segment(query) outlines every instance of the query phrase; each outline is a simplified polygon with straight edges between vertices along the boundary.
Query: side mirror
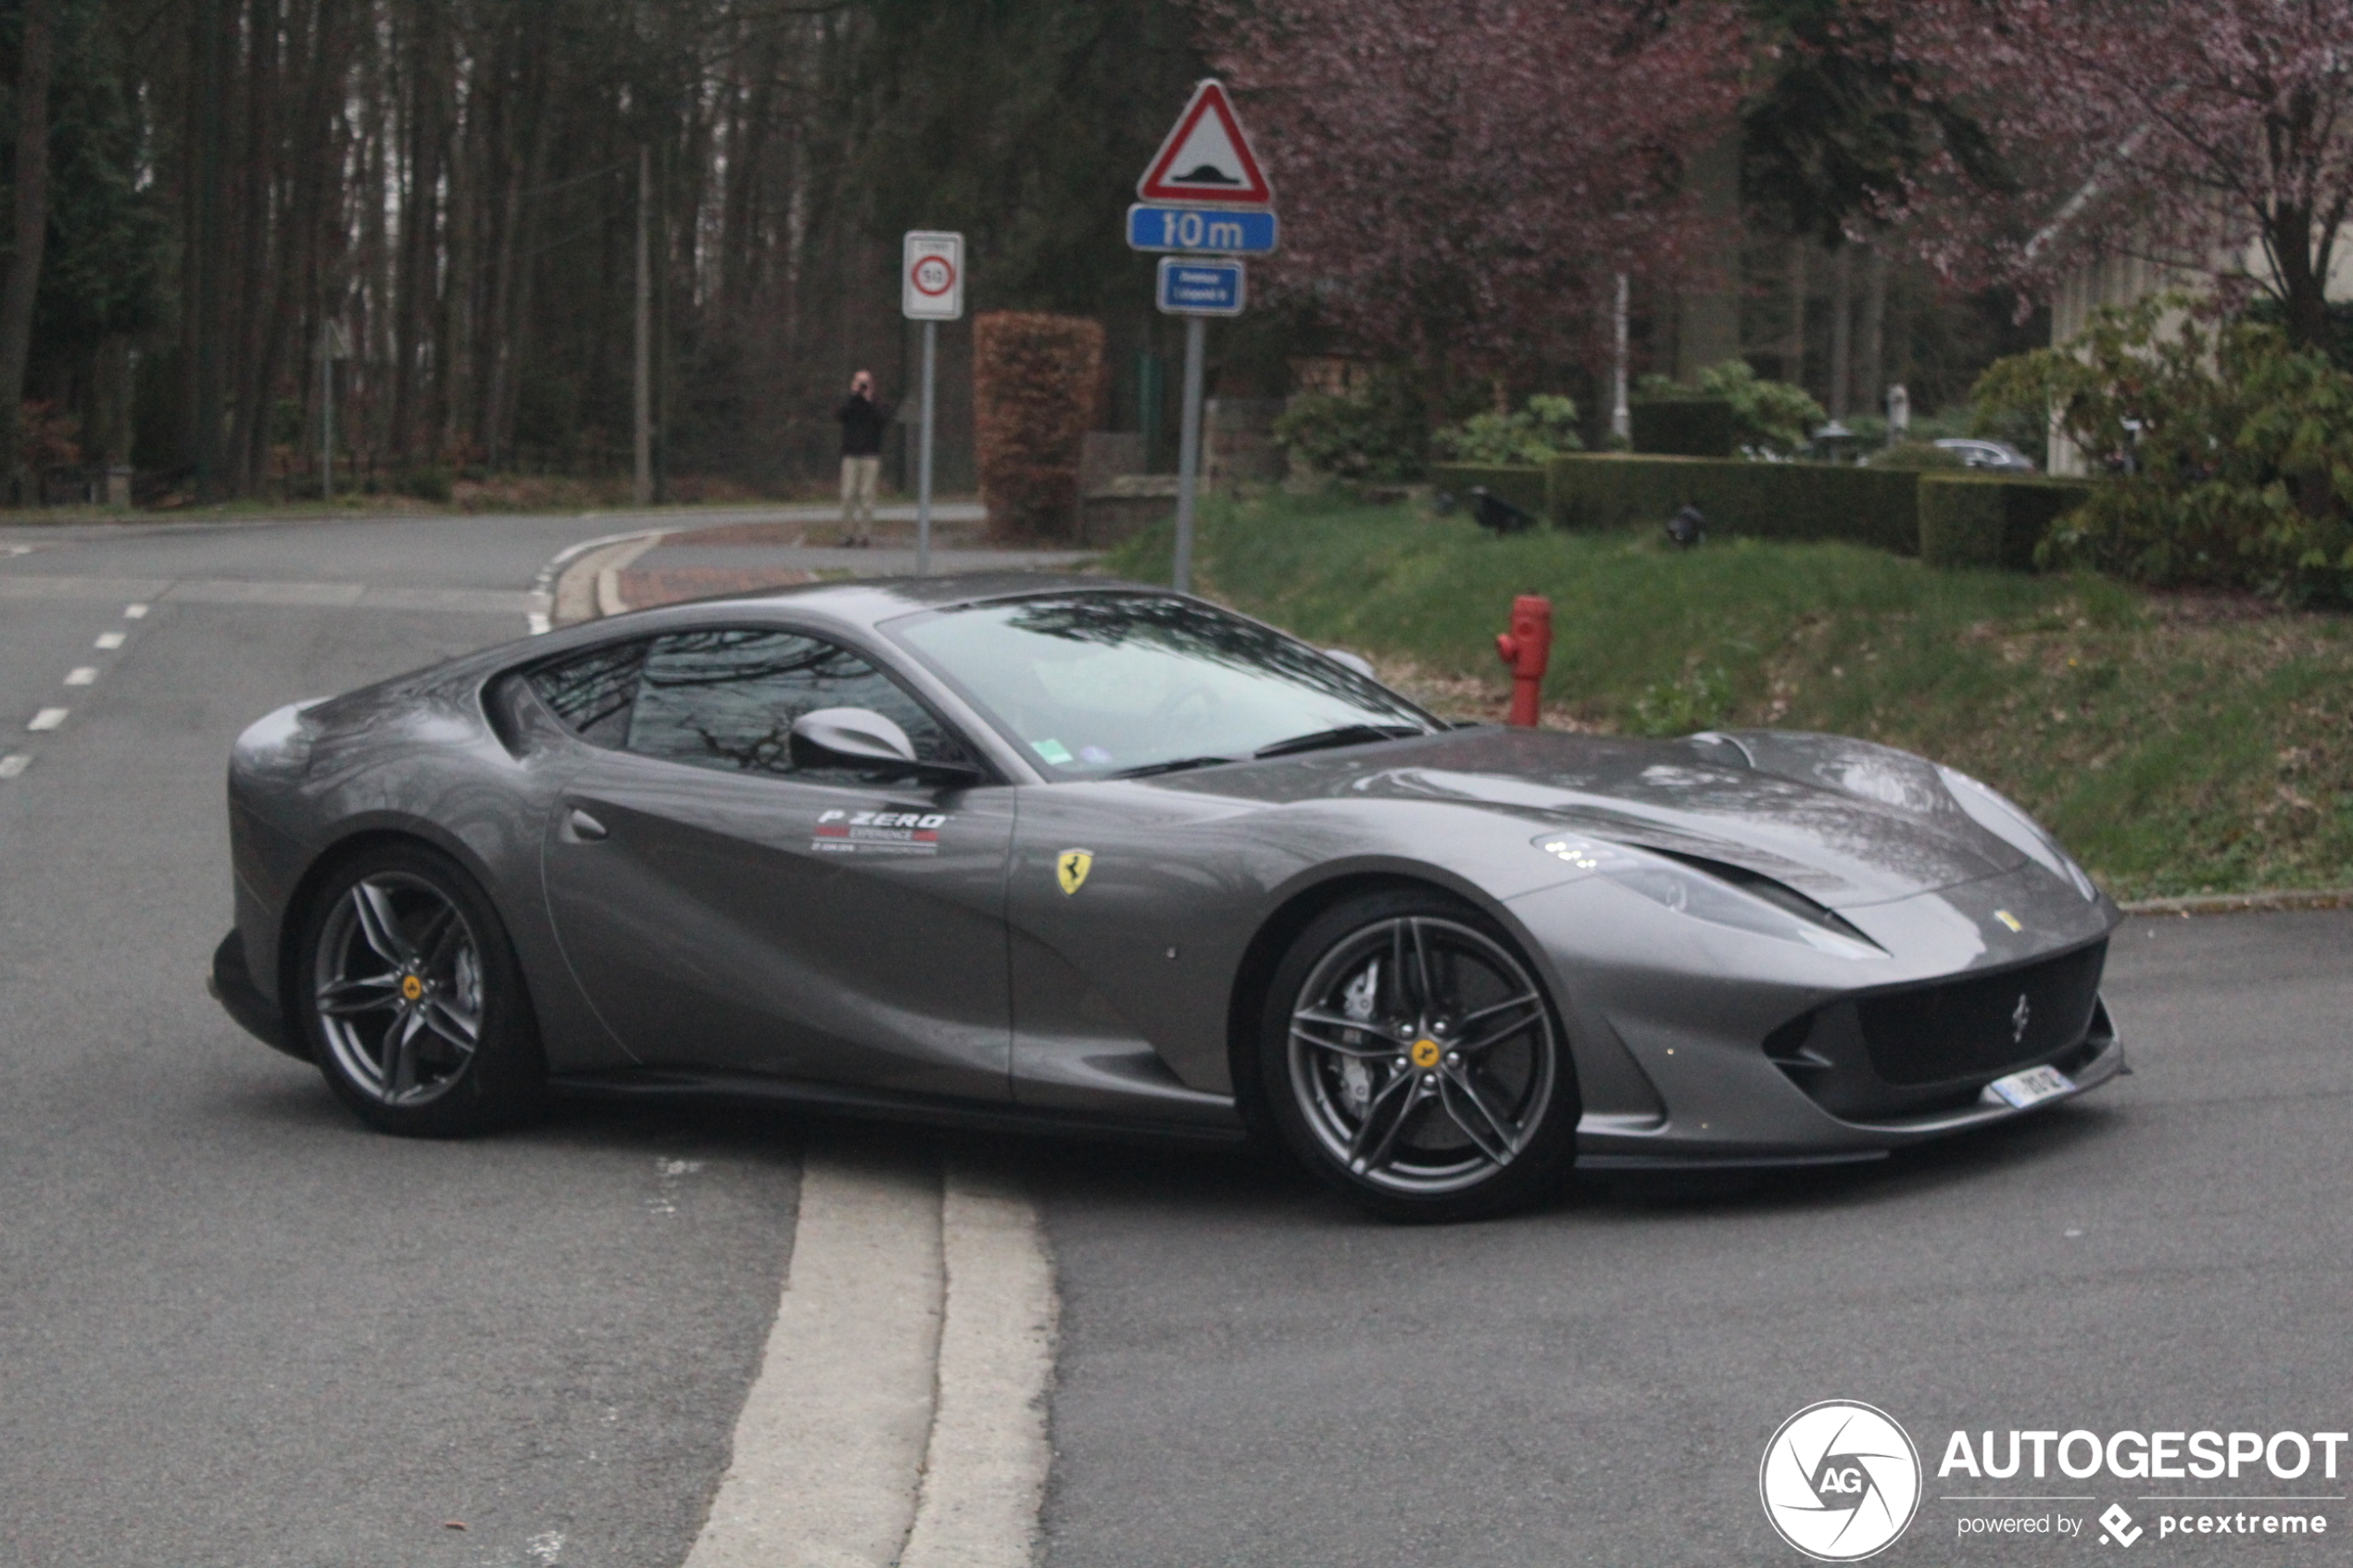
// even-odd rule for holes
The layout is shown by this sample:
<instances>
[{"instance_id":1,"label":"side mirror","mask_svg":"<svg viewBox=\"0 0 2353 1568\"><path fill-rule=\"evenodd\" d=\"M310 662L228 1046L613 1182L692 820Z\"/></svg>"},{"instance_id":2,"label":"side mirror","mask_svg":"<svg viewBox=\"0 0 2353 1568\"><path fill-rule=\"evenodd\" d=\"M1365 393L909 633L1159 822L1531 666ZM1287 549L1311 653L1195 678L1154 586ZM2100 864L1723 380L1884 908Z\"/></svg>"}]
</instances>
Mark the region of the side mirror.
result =
<instances>
[{"instance_id":1,"label":"side mirror","mask_svg":"<svg viewBox=\"0 0 2353 1568\"><path fill-rule=\"evenodd\" d=\"M844 707L814 710L799 716L790 726L789 746L794 766L914 764L917 759L911 741L901 727L883 715L868 709Z\"/></svg>"},{"instance_id":2,"label":"side mirror","mask_svg":"<svg viewBox=\"0 0 2353 1568\"><path fill-rule=\"evenodd\" d=\"M1374 667L1363 657L1348 650L1328 648L1321 650L1327 659L1368 679L1378 679Z\"/></svg>"},{"instance_id":3,"label":"side mirror","mask_svg":"<svg viewBox=\"0 0 2353 1568\"><path fill-rule=\"evenodd\" d=\"M884 771L895 770L971 778L978 771L965 764L922 761L903 729L886 716L869 709L843 707L811 711L795 720L789 733L789 752L795 768L846 767Z\"/></svg>"}]
</instances>

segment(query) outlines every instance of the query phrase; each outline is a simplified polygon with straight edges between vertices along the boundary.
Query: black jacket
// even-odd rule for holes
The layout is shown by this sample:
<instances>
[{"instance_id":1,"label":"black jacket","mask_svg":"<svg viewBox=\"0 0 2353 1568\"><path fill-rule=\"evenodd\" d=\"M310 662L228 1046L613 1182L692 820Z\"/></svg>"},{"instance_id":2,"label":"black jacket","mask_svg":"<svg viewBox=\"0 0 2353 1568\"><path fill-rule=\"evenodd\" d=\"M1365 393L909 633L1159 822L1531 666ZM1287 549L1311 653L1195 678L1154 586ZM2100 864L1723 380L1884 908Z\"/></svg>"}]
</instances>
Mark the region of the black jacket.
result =
<instances>
[{"instance_id":1,"label":"black jacket","mask_svg":"<svg viewBox=\"0 0 2353 1568\"><path fill-rule=\"evenodd\" d=\"M883 436L890 419L889 411L872 398L853 395L841 405L835 415L843 426L842 455L846 457L875 456L879 454Z\"/></svg>"}]
</instances>

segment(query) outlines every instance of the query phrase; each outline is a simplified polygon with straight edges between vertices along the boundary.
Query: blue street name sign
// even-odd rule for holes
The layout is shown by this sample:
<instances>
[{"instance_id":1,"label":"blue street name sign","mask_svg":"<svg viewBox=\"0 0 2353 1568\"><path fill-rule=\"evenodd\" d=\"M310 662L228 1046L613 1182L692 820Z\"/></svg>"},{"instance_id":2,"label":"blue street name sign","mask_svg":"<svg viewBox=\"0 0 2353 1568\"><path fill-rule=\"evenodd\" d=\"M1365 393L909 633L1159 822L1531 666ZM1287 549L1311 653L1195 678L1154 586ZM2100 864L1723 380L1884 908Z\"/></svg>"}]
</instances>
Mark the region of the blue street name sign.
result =
<instances>
[{"instance_id":1,"label":"blue street name sign","mask_svg":"<svg viewBox=\"0 0 2353 1568\"><path fill-rule=\"evenodd\" d=\"M1127 244L1137 251L1229 255L1257 255L1272 253L1278 247L1278 223L1272 210L1233 210L1137 203L1127 209Z\"/></svg>"},{"instance_id":2,"label":"blue street name sign","mask_svg":"<svg viewBox=\"0 0 2353 1568\"><path fill-rule=\"evenodd\" d=\"M1238 316L1243 313L1245 301L1244 267L1239 260L1196 260L1167 256L1159 262L1157 304L1163 313L1194 316Z\"/></svg>"}]
</instances>

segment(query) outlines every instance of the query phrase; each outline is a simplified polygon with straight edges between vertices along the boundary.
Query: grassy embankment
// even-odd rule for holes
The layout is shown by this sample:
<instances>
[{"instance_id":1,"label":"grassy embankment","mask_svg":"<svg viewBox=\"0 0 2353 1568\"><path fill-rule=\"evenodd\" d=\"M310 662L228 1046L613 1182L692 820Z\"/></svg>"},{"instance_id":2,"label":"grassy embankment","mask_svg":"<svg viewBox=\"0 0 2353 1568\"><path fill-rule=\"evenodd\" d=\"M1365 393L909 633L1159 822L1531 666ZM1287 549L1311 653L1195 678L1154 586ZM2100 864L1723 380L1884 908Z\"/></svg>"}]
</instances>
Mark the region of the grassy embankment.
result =
<instances>
[{"instance_id":1,"label":"grassy embankment","mask_svg":"<svg viewBox=\"0 0 2353 1568\"><path fill-rule=\"evenodd\" d=\"M1546 691L1548 724L1632 733L1678 734L1711 726L1776 725L1869 736L1948 762L1991 782L2042 817L2118 897L2353 885L2353 618L2279 614L2250 599L2147 594L2100 578L1929 571L1913 561L1850 546L1717 543L1682 554L1648 536L1543 533L1496 540L1460 518L1433 520L1410 508L1277 496L1206 507L1197 553L1197 587L1323 644L1361 650L1399 684L1447 712L1500 718L1506 681L1491 646L1516 593L1545 593L1554 604L1554 649ZM1108 564L1124 574L1165 582L1170 543L1165 528L1130 543Z\"/></svg>"}]
</instances>

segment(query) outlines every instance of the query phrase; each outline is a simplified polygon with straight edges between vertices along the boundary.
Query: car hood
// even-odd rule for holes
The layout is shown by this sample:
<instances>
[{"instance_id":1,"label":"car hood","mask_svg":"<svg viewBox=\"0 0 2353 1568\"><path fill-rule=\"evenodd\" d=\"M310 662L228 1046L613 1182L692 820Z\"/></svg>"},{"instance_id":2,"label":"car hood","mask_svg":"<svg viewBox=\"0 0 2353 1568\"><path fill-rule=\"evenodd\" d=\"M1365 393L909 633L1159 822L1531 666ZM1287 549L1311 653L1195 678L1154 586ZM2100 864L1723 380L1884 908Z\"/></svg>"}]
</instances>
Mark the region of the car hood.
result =
<instances>
[{"instance_id":1,"label":"car hood","mask_svg":"<svg viewBox=\"0 0 2353 1568\"><path fill-rule=\"evenodd\" d=\"M1893 748L1842 737L1769 731L1655 741L1484 727L1170 777L1161 787L1278 806L1330 800L1442 802L1523 820L1532 834L1567 833L1748 871L1779 881L1829 908L1856 907L1947 887L2020 869L2031 857L1970 816L1930 762Z\"/></svg>"}]
</instances>

